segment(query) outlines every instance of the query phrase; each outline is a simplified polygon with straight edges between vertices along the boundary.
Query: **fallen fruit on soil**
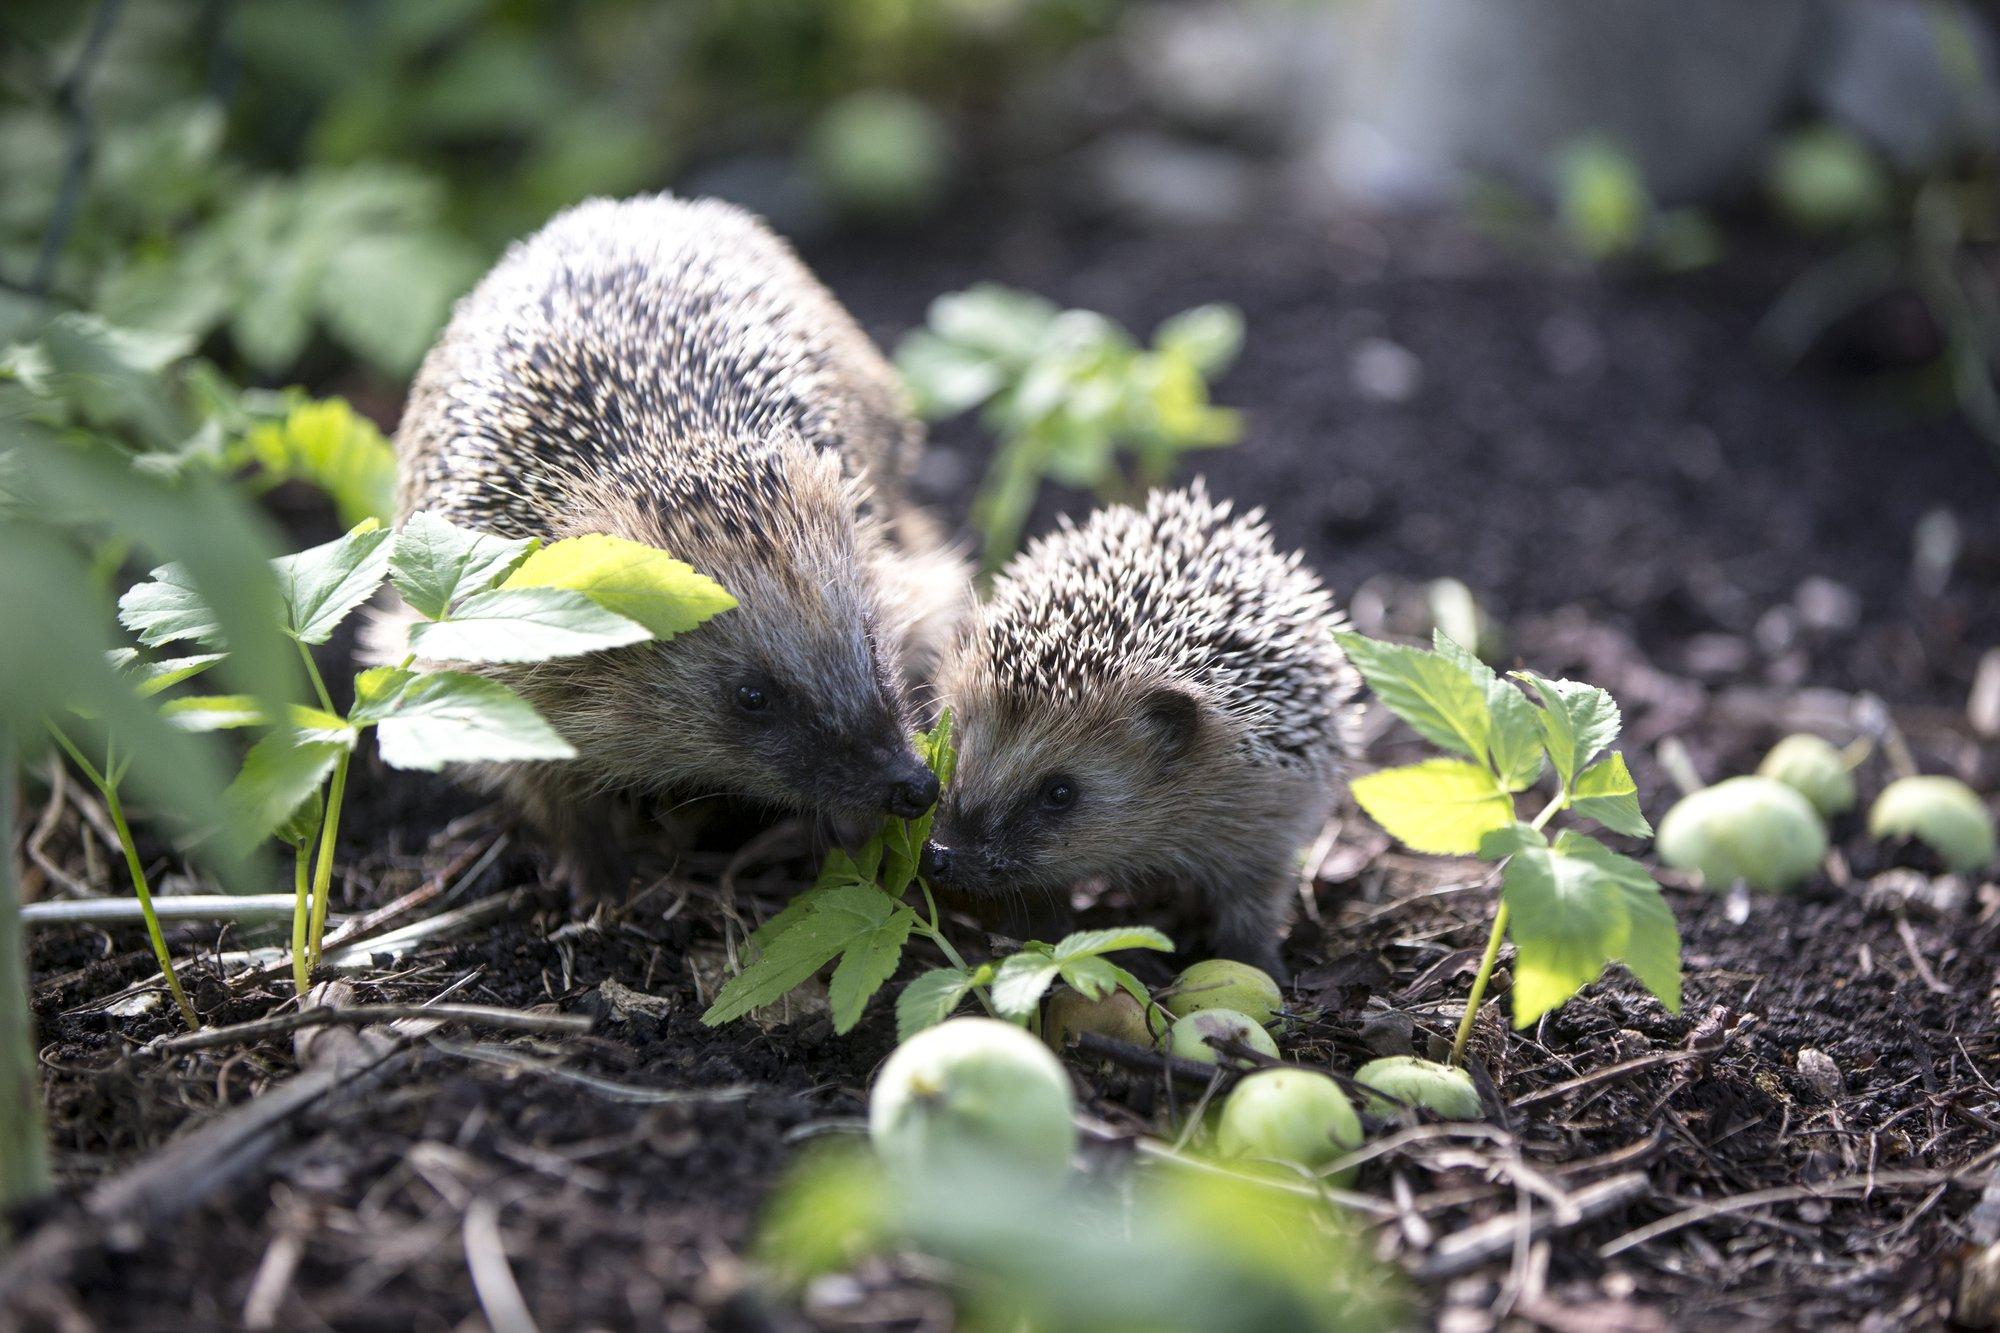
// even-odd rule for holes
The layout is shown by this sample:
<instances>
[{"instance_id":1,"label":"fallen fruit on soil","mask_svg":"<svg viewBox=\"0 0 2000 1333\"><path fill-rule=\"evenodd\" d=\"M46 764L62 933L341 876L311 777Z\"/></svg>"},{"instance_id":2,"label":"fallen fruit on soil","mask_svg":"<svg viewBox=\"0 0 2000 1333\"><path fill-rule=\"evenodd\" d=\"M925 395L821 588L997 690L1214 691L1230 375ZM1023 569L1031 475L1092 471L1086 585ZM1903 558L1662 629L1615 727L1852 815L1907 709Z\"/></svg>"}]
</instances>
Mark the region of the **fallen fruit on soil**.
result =
<instances>
[{"instance_id":1,"label":"fallen fruit on soil","mask_svg":"<svg viewBox=\"0 0 2000 1333\"><path fill-rule=\"evenodd\" d=\"M970 1151L999 1154L1052 1175L1063 1171L1076 1144L1071 1087L1067 1073L1046 1046L1018 1026L992 1019L969 1017L950 1020L921 1032L897 1048L881 1070L870 1096L869 1131L877 1150L890 1162L908 1165Z\"/></svg>"},{"instance_id":2,"label":"fallen fruit on soil","mask_svg":"<svg viewBox=\"0 0 2000 1333\"><path fill-rule=\"evenodd\" d=\"M1758 775L1776 780L1800 792L1823 817L1829 818L1850 811L1856 803L1855 785L1847 763L1837 748L1823 738L1806 733L1786 736L1768 753L1757 769Z\"/></svg>"},{"instance_id":3,"label":"fallen fruit on soil","mask_svg":"<svg viewBox=\"0 0 2000 1333\"><path fill-rule=\"evenodd\" d=\"M1359 1146L1364 1138L1358 1115L1347 1096L1332 1078L1309 1070L1286 1068L1260 1071L1243 1079L1226 1100L1216 1131L1216 1148L1223 1156L1293 1163L1314 1170ZM1346 1183L1351 1171L1334 1178L1334 1183Z\"/></svg>"},{"instance_id":4,"label":"fallen fruit on soil","mask_svg":"<svg viewBox=\"0 0 2000 1333\"><path fill-rule=\"evenodd\" d=\"M1372 1115L1391 1117L1410 1105L1425 1108L1448 1120L1481 1120L1482 1107L1469 1075L1462 1069L1412 1056L1391 1056L1364 1063L1354 1076L1357 1083L1381 1095L1368 1097L1364 1108Z\"/></svg>"},{"instance_id":5,"label":"fallen fruit on soil","mask_svg":"<svg viewBox=\"0 0 2000 1333\"><path fill-rule=\"evenodd\" d=\"M1045 1003L1042 1029L1044 1038L1051 1048L1059 1052L1065 1049L1076 1036L1087 1032L1141 1047L1151 1046L1152 1040L1144 1008L1126 991L1115 989L1095 1000L1064 985L1052 993Z\"/></svg>"},{"instance_id":6,"label":"fallen fruit on soil","mask_svg":"<svg viewBox=\"0 0 2000 1333\"><path fill-rule=\"evenodd\" d=\"M1810 802L1795 789L1769 777L1745 776L1732 778L1688 795L1672 808L1660 823L1656 844L1661 860L1670 867L1697 872L1710 888L1723 889L1740 880L1756 891L1775 892L1790 888L1813 874L1828 851L1827 830Z\"/></svg>"},{"instance_id":7,"label":"fallen fruit on soil","mask_svg":"<svg viewBox=\"0 0 2000 1333\"><path fill-rule=\"evenodd\" d=\"M1248 1015L1226 1009L1205 1009L1175 1020L1167 1038L1167 1052L1177 1058L1212 1064L1221 1063L1225 1056L1210 1043L1236 1042L1275 1059L1279 1054L1276 1044L1266 1031Z\"/></svg>"},{"instance_id":8,"label":"fallen fruit on soil","mask_svg":"<svg viewBox=\"0 0 2000 1333\"><path fill-rule=\"evenodd\" d=\"M1995 820L1990 810L1973 790L1955 778L1934 775L1905 777L1890 783L1876 799L1869 816L1869 834L1877 839L1912 838L1932 849L1954 873L1974 873L1992 864L1996 854Z\"/></svg>"},{"instance_id":9,"label":"fallen fruit on soil","mask_svg":"<svg viewBox=\"0 0 2000 1333\"><path fill-rule=\"evenodd\" d=\"M1218 958L1197 963L1182 971L1169 988L1161 993L1160 1004L1176 1019L1202 1010L1223 1009L1246 1015L1259 1025L1267 1026L1277 1018L1283 999L1272 976L1253 966Z\"/></svg>"}]
</instances>

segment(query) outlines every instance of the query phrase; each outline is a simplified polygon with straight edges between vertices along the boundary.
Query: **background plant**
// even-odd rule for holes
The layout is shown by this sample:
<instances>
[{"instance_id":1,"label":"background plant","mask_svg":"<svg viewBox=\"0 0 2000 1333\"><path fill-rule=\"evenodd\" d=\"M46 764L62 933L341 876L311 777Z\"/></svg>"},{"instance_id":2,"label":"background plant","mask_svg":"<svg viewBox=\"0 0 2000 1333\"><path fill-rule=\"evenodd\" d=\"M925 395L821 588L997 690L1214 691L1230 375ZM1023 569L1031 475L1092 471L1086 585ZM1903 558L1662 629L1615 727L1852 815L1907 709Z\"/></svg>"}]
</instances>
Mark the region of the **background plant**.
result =
<instances>
[{"instance_id":1,"label":"background plant","mask_svg":"<svg viewBox=\"0 0 2000 1333\"><path fill-rule=\"evenodd\" d=\"M1567 812L1633 838L1652 835L1623 755L1612 749L1623 723L1616 702L1601 688L1517 670L1507 680L1440 633L1429 651L1343 633L1337 638L1380 701L1445 755L1359 777L1351 785L1358 804L1388 832L1416 852L1477 857L1500 864L1500 902L1453 1047L1453 1063L1460 1061L1505 937L1516 945L1511 1004L1515 1026L1526 1026L1594 980L1613 962L1620 962L1673 1012L1680 1008L1680 938L1671 912L1645 865L1572 828L1548 835L1551 820ZM1556 789L1530 821L1520 820L1516 798L1534 789L1547 771Z\"/></svg>"},{"instance_id":2,"label":"background plant","mask_svg":"<svg viewBox=\"0 0 2000 1333\"><path fill-rule=\"evenodd\" d=\"M1160 325L1149 348L1100 314L1059 308L1035 295L986 284L933 301L925 328L906 337L895 357L925 416L938 420L981 407L981 421L1001 442L973 504L971 521L982 537L984 568L993 572L1014 552L1043 481L1094 491L1102 500L1124 499L1171 480L1187 452L1234 443L1242 434L1238 413L1211 405L1208 385L1234 362L1243 342L1241 316L1228 305L1206 305L1183 312Z\"/></svg>"},{"instance_id":3,"label":"background plant","mask_svg":"<svg viewBox=\"0 0 2000 1333\"><path fill-rule=\"evenodd\" d=\"M718 584L655 548L598 534L543 545L535 539L502 539L419 512L393 533L371 518L333 542L275 561L285 635L294 640L314 697L276 714L239 695L194 695L171 700L165 710L173 722L190 730L264 729L226 793L242 835L261 839L301 823L310 833L280 838L296 848L293 966L300 994L320 956L343 801L350 763L364 732L374 731L381 759L393 767L434 771L448 764L571 759L576 752L516 690L458 666L530 663L673 637L736 605ZM310 653L378 591L387 576L415 618L400 665L371 667L354 677L351 708L339 713ZM226 661L227 642L202 598L175 566L163 566L120 598L120 619L148 649L191 642ZM304 861L314 846L317 852L309 882Z\"/></svg>"}]
</instances>

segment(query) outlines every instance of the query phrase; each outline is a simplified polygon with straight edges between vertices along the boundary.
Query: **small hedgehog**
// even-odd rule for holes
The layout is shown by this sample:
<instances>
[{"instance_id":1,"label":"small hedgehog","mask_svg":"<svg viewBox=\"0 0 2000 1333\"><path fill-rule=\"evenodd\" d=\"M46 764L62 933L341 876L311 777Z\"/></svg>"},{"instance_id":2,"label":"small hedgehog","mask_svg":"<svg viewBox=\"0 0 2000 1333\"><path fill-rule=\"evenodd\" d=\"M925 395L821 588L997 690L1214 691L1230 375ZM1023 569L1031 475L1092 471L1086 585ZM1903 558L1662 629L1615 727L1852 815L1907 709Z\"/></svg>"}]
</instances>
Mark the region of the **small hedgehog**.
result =
<instances>
[{"instance_id":1,"label":"small hedgehog","mask_svg":"<svg viewBox=\"0 0 2000 1333\"><path fill-rule=\"evenodd\" d=\"M523 692L580 753L566 763L486 766L470 776L508 794L557 846L560 874L586 893L622 888L623 861L607 822L612 794L729 794L839 816L918 815L935 800L936 780L911 748L900 670L953 615L967 581L962 564L903 501L902 478L922 439L895 374L846 312L783 242L747 213L715 201L683 202L664 195L578 205L516 245L462 303L419 372L398 433L400 516L423 510L513 538L607 533L662 548L721 582L741 605L675 640L493 673Z\"/></svg>"},{"instance_id":2,"label":"small hedgehog","mask_svg":"<svg viewBox=\"0 0 2000 1333\"><path fill-rule=\"evenodd\" d=\"M1277 945L1295 883L1293 859L1328 817L1343 760L1354 752L1358 678L1331 637L1344 624L1327 592L1296 556L1279 556L1258 511L1236 517L1198 481L1186 491L1152 493L1144 509L1114 506L1040 540L1014 560L939 667L938 696L952 708L961 735L958 774L940 804L923 868L940 886L974 899L1053 898L1088 878L1135 889L1160 887L1197 896L1212 927L1215 952L1281 974Z\"/></svg>"}]
</instances>

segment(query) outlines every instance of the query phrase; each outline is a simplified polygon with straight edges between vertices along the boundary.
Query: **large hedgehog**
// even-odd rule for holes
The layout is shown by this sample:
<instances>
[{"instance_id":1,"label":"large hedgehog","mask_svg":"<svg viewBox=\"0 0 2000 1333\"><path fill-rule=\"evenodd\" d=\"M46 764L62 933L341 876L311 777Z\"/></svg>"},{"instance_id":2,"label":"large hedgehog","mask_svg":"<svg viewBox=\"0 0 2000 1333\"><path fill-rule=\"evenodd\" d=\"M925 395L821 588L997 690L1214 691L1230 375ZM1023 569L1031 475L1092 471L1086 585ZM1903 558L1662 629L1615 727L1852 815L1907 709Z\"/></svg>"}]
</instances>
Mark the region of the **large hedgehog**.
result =
<instances>
[{"instance_id":1,"label":"large hedgehog","mask_svg":"<svg viewBox=\"0 0 2000 1333\"><path fill-rule=\"evenodd\" d=\"M465 300L421 368L398 433L400 516L425 509L484 531L552 539L600 531L662 548L718 580L741 604L673 641L495 673L528 696L580 753L573 762L483 767L473 778L507 793L558 847L561 871L576 887L600 892L621 886L622 859L605 820L608 795L736 793L771 804L841 815L918 814L933 802L937 783L911 749L900 670L955 612L965 572L903 500L903 474L921 440L898 379L857 325L784 243L748 214L718 201L685 202L662 196L581 204L513 248Z\"/></svg>"},{"instance_id":2,"label":"large hedgehog","mask_svg":"<svg viewBox=\"0 0 2000 1333\"><path fill-rule=\"evenodd\" d=\"M1357 677L1331 637L1343 625L1329 594L1295 556L1279 556L1258 512L1236 517L1197 481L1189 490L1153 493L1143 510L1114 506L1042 539L1013 562L938 669L938 696L953 709L961 735L958 774L940 804L924 868L937 883L971 898L1057 897L1084 880L1193 894L1207 910L1216 953L1278 971L1277 943L1296 884L1293 859L1329 813L1342 760L1352 752Z\"/></svg>"}]
</instances>

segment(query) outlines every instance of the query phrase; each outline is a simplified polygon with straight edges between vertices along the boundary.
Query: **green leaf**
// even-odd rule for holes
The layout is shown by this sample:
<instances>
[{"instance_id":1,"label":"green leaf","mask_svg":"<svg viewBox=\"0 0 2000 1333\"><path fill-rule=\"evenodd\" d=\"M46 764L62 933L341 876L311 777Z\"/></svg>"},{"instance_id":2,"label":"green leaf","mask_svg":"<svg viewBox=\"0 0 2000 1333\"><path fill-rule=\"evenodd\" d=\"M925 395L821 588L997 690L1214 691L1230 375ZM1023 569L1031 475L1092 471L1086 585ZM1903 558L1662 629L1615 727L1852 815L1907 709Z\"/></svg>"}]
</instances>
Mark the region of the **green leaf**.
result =
<instances>
[{"instance_id":1,"label":"green leaf","mask_svg":"<svg viewBox=\"0 0 2000 1333\"><path fill-rule=\"evenodd\" d=\"M1213 303L1183 311L1163 322L1154 335L1154 346L1160 352L1184 358L1203 376L1212 378L1226 371L1240 353L1244 337L1243 316L1233 305Z\"/></svg>"},{"instance_id":2,"label":"green leaf","mask_svg":"<svg viewBox=\"0 0 2000 1333\"><path fill-rule=\"evenodd\" d=\"M1434 854L1469 855L1479 852L1483 837L1516 821L1513 801L1484 767L1457 760L1439 758L1374 773L1352 780L1351 790L1358 803L1378 824L1412 850Z\"/></svg>"},{"instance_id":3,"label":"green leaf","mask_svg":"<svg viewBox=\"0 0 2000 1333\"><path fill-rule=\"evenodd\" d=\"M160 711L163 717L181 730L192 732L206 732L262 725L268 718L258 701L247 695L196 695L170 700L162 705Z\"/></svg>"},{"instance_id":4,"label":"green leaf","mask_svg":"<svg viewBox=\"0 0 2000 1333\"><path fill-rule=\"evenodd\" d=\"M1052 947L1052 955L1059 961L1066 961L1128 949L1139 948L1171 952L1174 946L1165 933L1150 927L1126 927L1081 931L1067 935Z\"/></svg>"},{"instance_id":5,"label":"green leaf","mask_svg":"<svg viewBox=\"0 0 2000 1333\"><path fill-rule=\"evenodd\" d=\"M247 752L240 772L224 793L224 805L234 813L243 837L261 841L287 822L300 806L310 800L331 773L344 747L328 742L301 742L286 732L277 732L263 738Z\"/></svg>"},{"instance_id":6,"label":"green leaf","mask_svg":"<svg viewBox=\"0 0 2000 1333\"><path fill-rule=\"evenodd\" d=\"M1484 687L1463 666L1437 653L1376 641L1351 631L1336 634L1337 641L1385 706L1433 744L1480 764L1487 762L1491 721Z\"/></svg>"},{"instance_id":7,"label":"green leaf","mask_svg":"<svg viewBox=\"0 0 2000 1333\"><path fill-rule=\"evenodd\" d=\"M371 518L386 525L393 518L396 463L394 450L373 423L356 413L345 400L336 398L296 405L282 421L262 422L251 431L243 446L262 470L276 480L303 479L321 488L333 499L342 524L352 527Z\"/></svg>"},{"instance_id":8,"label":"green leaf","mask_svg":"<svg viewBox=\"0 0 2000 1333\"><path fill-rule=\"evenodd\" d=\"M1496 773L1511 792L1526 791L1540 776L1545 764L1544 739L1535 707L1524 694L1466 648L1439 631L1433 631L1434 649L1476 681L1484 692L1491 721L1488 742L1488 757Z\"/></svg>"},{"instance_id":9,"label":"green leaf","mask_svg":"<svg viewBox=\"0 0 2000 1333\"><path fill-rule=\"evenodd\" d=\"M754 951L768 953L781 937L811 917L816 900L838 884L826 883L803 891L797 894L777 913L760 925L749 937L749 944Z\"/></svg>"},{"instance_id":10,"label":"green leaf","mask_svg":"<svg viewBox=\"0 0 2000 1333\"><path fill-rule=\"evenodd\" d=\"M604 534L589 534L552 543L533 553L505 582L504 588L562 588L582 593L601 606L645 627L654 637L665 639L695 628L713 616L736 606L737 600L713 580L655 547Z\"/></svg>"},{"instance_id":11,"label":"green leaf","mask_svg":"<svg viewBox=\"0 0 2000 1333\"><path fill-rule=\"evenodd\" d=\"M1514 967L1513 1006L1516 1026L1528 1025L1596 979L1610 962L1624 960L1638 979L1677 1012L1680 1000L1679 938L1670 912L1645 867L1579 835L1565 832L1553 848L1526 848L1513 855L1503 876L1502 896L1510 917L1509 933L1518 949Z\"/></svg>"},{"instance_id":12,"label":"green leaf","mask_svg":"<svg viewBox=\"0 0 2000 1333\"><path fill-rule=\"evenodd\" d=\"M1096 1000L1120 985L1120 970L1102 957L1087 955L1062 962L1059 968L1061 978L1074 989L1088 998Z\"/></svg>"},{"instance_id":13,"label":"green leaf","mask_svg":"<svg viewBox=\"0 0 2000 1333\"><path fill-rule=\"evenodd\" d=\"M577 752L517 693L496 681L464 672L442 671L418 675L378 703L377 739L383 761L395 768L433 771L454 763L573 759Z\"/></svg>"},{"instance_id":14,"label":"green leaf","mask_svg":"<svg viewBox=\"0 0 2000 1333\"><path fill-rule=\"evenodd\" d=\"M1636 785L1621 754L1614 751L1579 774L1572 789L1572 800L1569 808L1581 815L1595 820L1613 831L1635 837L1649 837L1653 829L1643 815L1638 802Z\"/></svg>"},{"instance_id":15,"label":"green leaf","mask_svg":"<svg viewBox=\"0 0 2000 1333\"><path fill-rule=\"evenodd\" d=\"M226 653L212 653L161 659L149 662L141 661L136 650L120 649L109 655L114 667L133 676L140 697L150 697L196 676L226 659Z\"/></svg>"},{"instance_id":16,"label":"green leaf","mask_svg":"<svg viewBox=\"0 0 2000 1333\"><path fill-rule=\"evenodd\" d=\"M906 985L896 1001L897 1042L906 1041L918 1032L942 1022L952 1014L977 984L972 973L964 969L949 967L924 972Z\"/></svg>"},{"instance_id":17,"label":"green leaf","mask_svg":"<svg viewBox=\"0 0 2000 1333\"><path fill-rule=\"evenodd\" d=\"M354 682L354 703L349 713L350 720L357 725L369 725L381 720L398 695L419 673L398 667L379 666L366 669L356 675Z\"/></svg>"},{"instance_id":18,"label":"green leaf","mask_svg":"<svg viewBox=\"0 0 2000 1333\"><path fill-rule=\"evenodd\" d=\"M388 571L393 533L371 518L337 540L273 561L285 610L285 628L295 638L306 644L324 644L343 620L376 592Z\"/></svg>"},{"instance_id":19,"label":"green leaf","mask_svg":"<svg viewBox=\"0 0 2000 1333\"><path fill-rule=\"evenodd\" d=\"M991 996L994 1007L1005 1017L1022 1019L1033 1013L1043 994L1059 974L1060 966L1048 953L1030 950L1012 955L1001 962L995 973Z\"/></svg>"},{"instance_id":20,"label":"green leaf","mask_svg":"<svg viewBox=\"0 0 2000 1333\"><path fill-rule=\"evenodd\" d=\"M502 588L469 596L458 604L449 620L416 625L410 632L410 649L428 660L474 663L516 663L571 656L646 641L654 636L641 624L603 608L581 592L545 587Z\"/></svg>"},{"instance_id":21,"label":"green leaf","mask_svg":"<svg viewBox=\"0 0 2000 1333\"><path fill-rule=\"evenodd\" d=\"M818 890L808 910L783 930L770 935L764 953L724 986L701 1020L712 1027L775 1001L853 945L864 944L888 924L895 913L909 911L871 886L855 885ZM850 975L843 992L858 993L869 966L865 962L861 971ZM873 986L859 996L862 1003L873 992Z\"/></svg>"},{"instance_id":22,"label":"green leaf","mask_svg":"<svg viewBox=\"0 0 2000 1333\"><path fill-rule=\"evenodd\" d=\"M828 1001L836 1033L845 1034L859 1022L869 1000L895 972L916 914L878 891L835 891L815 905L815 915L850 922L856 934L844 948L828 986Z\"/></svg>"},{"instance_id":23,"label":"green leaf","mask_svg":"<svg viewBox=\"0 0 2000 1333\"><path fill-rule=\"evenodd\" d=\"M443 619L453 603L461 598L489 590L513 573L541 544L535 538L512 540L458 526L439 516L421 512L411 515L398 534L390 564L391 578L406 603L428 620Z\"/></svg>"},{"instance_id":24,"label":"green leaf","mask_svg":"<svg viewBox=\"0 0 2000 1333\"><path fill-rule=\"evenodd\" d=\"M1495 830L1483 836L1477 853L1481 860L1499 861L1520 851L1547 847L1548 843L1543 833L1530 824L1517 820L1506 827Z\"/></svg>"},{"instance_id":25,"label":"green leaf","mask_svg":"<svg viewBox=\"0 0 2000 1333\"><path fill-rule=\"evenodd\" d=\"M132 586L119 598L119 622L149 648L189 639L210 646L223 645L221 621L207 603L188 569L176 562L153 569L148 579Z\"/></svg>"},{"instance_id":26,"label":"green leaf","mask_svg":"<svg viewBox=\"0 0 2000 1333\"><path fill-rule=\"evenodd\" d=\"M1518 671L1513 676L1530 684L1545 704L1538 715L1547 750L1564 785L1572 784L1575 774L1599 752L1617 739L1623 723L1617 704L1607 692L1591 685L1565 680L1552 681L1528 671Z\"/></svg>"}]
</instances>

